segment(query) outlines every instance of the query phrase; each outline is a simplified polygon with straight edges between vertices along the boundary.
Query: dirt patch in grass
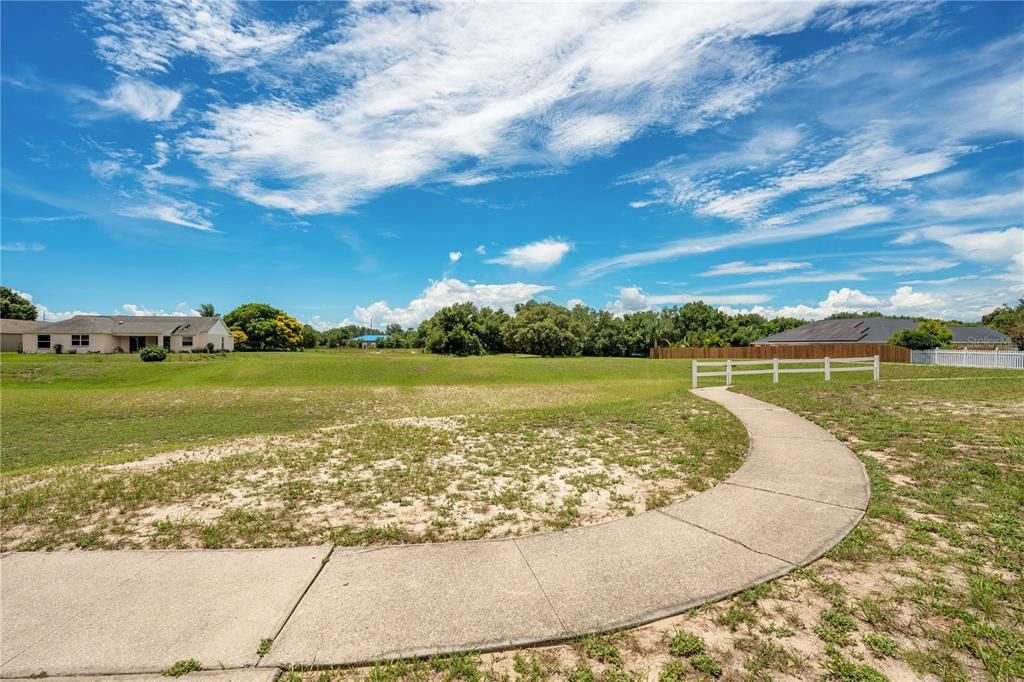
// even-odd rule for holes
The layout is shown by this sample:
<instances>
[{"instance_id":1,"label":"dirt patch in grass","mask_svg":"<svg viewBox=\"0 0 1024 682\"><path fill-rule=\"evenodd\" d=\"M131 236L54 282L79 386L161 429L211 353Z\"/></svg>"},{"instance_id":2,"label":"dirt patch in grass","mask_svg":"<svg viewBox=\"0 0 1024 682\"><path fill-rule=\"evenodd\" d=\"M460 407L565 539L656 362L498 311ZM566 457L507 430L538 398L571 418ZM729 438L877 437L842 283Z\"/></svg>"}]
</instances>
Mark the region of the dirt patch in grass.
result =
<instances>
[{"instance_id":1,"label":"dirt patch in grass","mask_svg":"<svg viewBox=\"0 0 1024 682\"><path fill-rule=\"evenodd\" d=\"M514 409L519 391L444 387L435 395L418 395L419 415L391 416L386 410L289 436L256 436L162 453L118 464L71 466L4 479L3 512L20 531L4 536L4 549L257 547L326 542L349 544L434 541L502 537L578 526L633 514L675 502L711 486L738 466L746 449L746 434L736 419L682 390L647 402L629 399L567 406ZM434 399L450 408L469 397L486 412L432 415Z\"/></svg>"}]
</instances>

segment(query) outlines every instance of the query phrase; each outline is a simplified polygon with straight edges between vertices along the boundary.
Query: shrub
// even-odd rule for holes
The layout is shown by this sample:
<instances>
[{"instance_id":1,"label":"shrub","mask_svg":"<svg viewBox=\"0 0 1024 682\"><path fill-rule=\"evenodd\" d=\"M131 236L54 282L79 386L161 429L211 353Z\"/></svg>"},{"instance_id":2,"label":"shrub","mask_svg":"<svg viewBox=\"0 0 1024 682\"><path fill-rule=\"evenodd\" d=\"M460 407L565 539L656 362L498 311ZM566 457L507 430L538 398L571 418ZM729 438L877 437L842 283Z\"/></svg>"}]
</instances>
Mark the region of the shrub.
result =
<instances>
[{"instance_id":1,"label":"shrub","mask_svg":"<svg viewBox=\"0 0 1024 682\"><path fill-rule=\"evenodd\" d=\"M939 347L942 343L936 336L927 331L919 329L904 329L893 334L887 342L891 345L895 345L905 347L912 350L927 350Z\"/></svg>"},{"instance_id":2,"label":"shrub","mask_svg":"<svg viewBox=\"0 0 1024 682\"><path fill-rule=\"evenodd\" d=\"M58 343L53 346L53 349L56 354L62 354L63 352L63 345Z\"/></svg>"},{"instance_id":3,"label":"shrub","mask_svg":"<svg viewBox=\"0 0 1024 682\"><path fill-rule=\"evenodd\" d=\"M119 346L116 346L113 351L114 354L122 354L125 352L124 349Z\"/></svg>"},{"instance_id":4,"label":"shrub","mask_svg":"<svg viewBox=\"0 0 1024 682\"><path fill-rule=\"evenodd\" d=\"M207 353L211 353L215 352L215 346L212 342L208 342L205 347Z\"/></svg>"},{"instance_id":5,"label":"shrub","mask_svg":"<svg viewBox=\"0 0 1024 682\"><path fill-rule=\"evenodd\" d=\"M159 362L165 360L168 354L166 349L160 346L144 346L139 352L140 357L143 362Z\"/></svg>"}]
</instances>

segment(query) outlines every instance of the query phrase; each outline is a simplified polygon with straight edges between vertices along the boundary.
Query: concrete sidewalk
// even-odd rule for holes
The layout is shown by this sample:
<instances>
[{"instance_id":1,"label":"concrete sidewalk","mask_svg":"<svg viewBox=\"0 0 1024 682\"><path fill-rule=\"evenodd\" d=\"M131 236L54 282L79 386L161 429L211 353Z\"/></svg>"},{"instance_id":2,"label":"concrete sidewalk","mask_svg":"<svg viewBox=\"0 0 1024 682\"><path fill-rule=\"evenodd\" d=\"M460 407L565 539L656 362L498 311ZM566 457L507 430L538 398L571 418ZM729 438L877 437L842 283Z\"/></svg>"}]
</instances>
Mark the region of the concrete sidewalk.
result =
<instances>
[{"instance_id":1,"label":"concrete sidewalk","mask_svg":"<svg viewBox=\"0 0 1024 682\"><path fill-rule=\"evenodd\" d=\"M155 673L182 659L195 658L206 668L316 666L364 663L374 660L539 643L652 621L731 594L815 560L856 526L868 502L868 479L857 457L825 431L787 411L717 387L694 392L727 408L745 424L752 438L745 464L724 483L684 502L644 514L572 530L513 539L374 548L317 547L252 551L14 553L0 560L0 676ZM256 652L262 639L274 640L270 653L262 659Z\"/></svg>"}]
</instances>

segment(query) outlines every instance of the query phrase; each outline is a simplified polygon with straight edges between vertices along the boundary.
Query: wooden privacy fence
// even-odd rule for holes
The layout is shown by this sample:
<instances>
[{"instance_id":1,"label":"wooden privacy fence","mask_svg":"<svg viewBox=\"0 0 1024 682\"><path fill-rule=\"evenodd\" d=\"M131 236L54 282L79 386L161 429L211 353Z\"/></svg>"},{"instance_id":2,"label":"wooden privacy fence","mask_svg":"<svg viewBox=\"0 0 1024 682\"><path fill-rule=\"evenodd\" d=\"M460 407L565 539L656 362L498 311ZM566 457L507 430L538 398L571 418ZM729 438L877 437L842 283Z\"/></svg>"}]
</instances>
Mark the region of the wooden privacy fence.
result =
<instances>
[{"instance_id":1,"label":"wooden privacy fence","mask_svg":"<svg viewBox=\"0 0 1024 682\"><path fill-rule=\"evenodd\" d=\"M926 364L959 367L971 367L1017 369L1024 369L1024 352L1020 351L988 350L948 350L936 349L932 350L913 351L911 358L912 364Z\"/></svg>"},{"instance_id":2,"label":"wooden privacy fence","mask_svg":"<svg viewBox=\"0 0 1024 682\"><path fill-rule=\"evenodd\" d=\"M697 389L699 377L725 376L726 386L730 386L734 376L772 374L774 383L778 383L780 374L811 373L824 373L824 381L830 381L833 372L872 371L874 381L880 380L880 357L876 355L871 357L806 359L775 359L759 361L735 361L731 359L723 361L703 361L695 360L692 364L692 387ZM823 367L801 368L786 368L779 365L807 364L821 362ZM770 364L772 368L762 369L734 369L738 367L747 367ZM725 370L700 371L699 367L721 367ZM845 363L855 363L850 367Z\"/></svg>"},{"instance_id":3,"label":"wooden privacy fence","mask_svg":"<svg viewBox=\"0 0 1024 682\"><path fill-rule=\"evenodd\" d=\"M761 345L757 346L712 348L651 348L650 357L654 359L761 359L770 360L774 358L785 359L799 359L850 358L879 355L881 362L909 363L911 359L909 349L898 346L874 343L850 343L842 344Z\"/></svg>"}]
</instances>

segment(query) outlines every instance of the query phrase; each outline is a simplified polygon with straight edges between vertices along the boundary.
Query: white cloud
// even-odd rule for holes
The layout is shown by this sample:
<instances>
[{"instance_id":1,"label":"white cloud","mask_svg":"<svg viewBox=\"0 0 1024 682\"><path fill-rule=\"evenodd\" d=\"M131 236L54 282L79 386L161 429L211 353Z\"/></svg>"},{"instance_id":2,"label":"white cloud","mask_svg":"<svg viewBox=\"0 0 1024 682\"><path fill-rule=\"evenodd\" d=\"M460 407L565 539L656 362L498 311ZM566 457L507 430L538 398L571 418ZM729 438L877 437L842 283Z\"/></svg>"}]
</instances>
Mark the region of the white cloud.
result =
<instances>
[{"instance_id":1,"label":"white cloud","mask_svg":"<svg viewBox=\"0 0 1024 682\"><path fill-rule=\"evenodd\" d=\"M13 291L21 296L34 305L37 312L37 319L43 321L58 321L78 315L97 315L98 313L94 312L77 310L71 311L53 311L43 304L35 303L31 294L14 289Z\"/></svg>"},{"instance_id":2,"label":"white cloud","mask_svg":"<svg viewBox=\"0 0 1024 682\"><path fill-rule=\"evenodd\" d=\"M1012 227L1002 230L972 231L947 227L936 227L922 229L919 234L922 238L943 243L949 247L956 253L966 259L979 262L996 263L1006 262L1024 253L1024 228Z\"/></svg>"},{"instance_id":3,"label":"white cloud","mask_svg":"<svg viewBox=\"0 0 1024 682\"><path fill-rule=\"evenodd\" d=\"M131 304L123 304L121 307L121 313L135 316L169 316L196 317L200 316L199 311L191 308L187 302L180 302L174 310L169 312L162 309L151 309L143 305Z\"/></svg>"},{"instance_id":4,"label":"white cloud","mask_svg":"<svg viewBox=\"0 0 1024 682\"><path fill-rule=\"evenodd\" d=\"M577 306L586 306L585 302L579 298L572 298L567 301L566 306L571 309Z\"/></svg>"},{"instance_id":5,"label":"white cloud","mask_svg":"<svg viewBox=\"0 0 1024 682\"><path fill-rule=\"evenodd\" d=\"M914 310L929 307L933 307L943 302L944 298L934 294L923 292L914 292L912 286L900 286L893 295L889 297L889 302L892 309L904 311L909 310Z\"/></svg>"},{"instance_id":6,"label":"white cloud","mask_svg":"<svg viewBox=\"0 0 1024 682\"><path fill-rule=\"evenodd\" d=\"M489 259L485 262L533 270L540 270L549 268L560 263L564 256L572 250L572 245L564 240L548 238L505 250L501 256Z\"/></svg>"},{"instance_id":7,"label":"white cloud","mask_svg":"<svg viewBox=\"0 0 1024 682\"><path fill-rule=\"evenodd\" d=\"M460 260L462 256L462 253L458 251L453 251L448 253L450 263L454 263Z\"/></svg>"},{"instance_id":8,"label":"white cloud","mask_svg":"<svg viewBox=\"0 0 1024 682\"><path fill-rule=\"evenodd\" d=\"M474 250L476 254L480 255L484 255L487 253L485 245L482 244L477 246Z\"/></svg>"},{"instance_id":9,"label":"white cloud","mask_svg":"<svg viewBox=\"0 0 1024 682\"><path fill-rule=\"evenodd\" d=\"M16 242L6 242L0 245L0 251L9 252L40 252L46 250L46 245L38 243Z\"/></svg>"},{"instance_id":10,"label":"white cloud","mask_svg":"<svg viewBox=\"0 0 1024 682\"><path fill-rule=\"evenodd\" d=\"M639 286L620 287L618 294L618 299L607 303L605 309L614 314L619 315L647 310L658 307L669 305L681 305L693 301L702 301L711 305L755 304L768 302L772 296L760 294L742 294L734 295L677 293L673 294L650 295L643 291Z\"/></svg>"},{"instance_id":11,"label":"white cloud","mask_svg":"<svg viewBox=\"0 0 1024 682\"><path fill-rule=\"evenodd\" d=\"M733 261L715 266L700 275L705 277L716 276L783 272L811 267L811 263L803 261L773 261L757 265L748 263L744 261Z\"/></svg>"},{"instance_id":12,"label":"white cloud","mask_svg":"<svg viewBox=\"0 0 1024 682\"><path fill-rule=\"evenodd\" d=\"M95 103L109 110L125 113L144 121L159 121L168 120L183 99L181 93L172 89L156 85L147 81L123 79L116 84L105 97L92 99Z\"/></svg>"},{"instance_id":13,"label":"white cloud","mask_svg":"<svg viewBox=\"0 0 1024 682\"><path fill-rule=\"evenodd\" d=\"M187 55L194 55L206 59L220 72L249 69L291 48L305 34L317 26L316 22L265 22L249 16L241 4L233 0L192 0L188 2L125 2L121 0L94 0L87 5L88 11L103 24L103 34L96 38L96 47L100 57L117 70L130 73L150 71L167 72L175 58Z\"/></svg>"},{"instance_id":14,"label":"white cloud","mask_svg":"<svg viewBox=\"0 0 1024 682\"><path fill-rule=\"evenodd\" d=\"M614 271L670 260L689 255L712 252L745 245L792 241L831 234L869 225L885 222L891 218L893 212L889 207L873 206L860 206L838 212L828 216L785 227L758 229L750 229L705 237L680 240L667 243L653 249L625 254L621 256L595 261L580 269L579 273L582 280L587 281Z\"/></svg>"},{"instance_id":15,"label":"white cloud","mask_svg":"<svg viewBox=\"0 0 1024 682\"><path fill-rule=\"evenodd\" d=\"M445 278L438 281L434 281L416 298L403 307L391 307L386 301L378 301L365 306L357 306L353 312L353 317L359 324L368 325L372 321L376 327L396 322L404 327L416 326L442 308L456 303L471 302L477 305L504 309L510 312L515 304L524 302L543 292L553 290L551 286L518 282L505 284L471 284L452 278Z\"/></svg>"},{"instance_id":16,"label":"white cloud","mask_svg":"<svg viewBox=\"0 0 1024 682\"><path fill-rule=\"evenodd\" d=\"M338 24L310 39L300 39L304 25L284 24L273 27L286 38L281 57L238 49L236 34L270 27L250 18L233 2L226 10L206 10L226 33L227 56L211 53L212 41L195 38L195 11L134 12L129 36L111 20L99 42L101 54L122 69L165 69L183 51L208 58L217 70L235 66L239 52L259 63L261 78L279 77L272 97L219 105L206 112L205 127L182 141L215 185L263 206L305 213L342 212L389 188L443 179L469 186L504 176L503 169L523 165L556 166L601 153L656 126L671 126L686 134L756 109L763 95L799 68L794 62L777 62L773 49L750 38L798 30L812 20L818 8L814 3L727 5L671 3L632 4L570 3L542 7L495 3L438 3L426 9L400 4L350 6L339 12ZM329 91L316 85L341 78L346 86ZM156 48L149 45L145 25L156 26ZM104 4L104 14L116 15L115 3Z\"/></svg>"},{"instance_id":17,"label":"white cloud","mask_svg":"<svg viewBox=\"0 0 1024 682\"><path fill-rule=\"evenodd\" d=\"M142 203L118 207L113 211L121 216L136 218L161 221L206 232L215 232L212 222L207 217L208 211L193 202L155 193L141 199Z\"/></svg>"},{"instance_id":18,"label":"white cloud","mask_svg":"<svg viewBox=\"0 0 1024 682\"><path fill-rule=\"evenodd\" d=\"M747 309L737 309L729 305L719 306L723 311L730 314L749 313L759 314L769 318L780 317L791 317L810 320L823 318L838 312L858 312L878 306L881 302L878 298L866 294L859 290L844 287L838 290L830 290L826 298L820 301L814 306L803 304L787 306L776 308L757 305Z\"/></svg>"}]
</instances>

